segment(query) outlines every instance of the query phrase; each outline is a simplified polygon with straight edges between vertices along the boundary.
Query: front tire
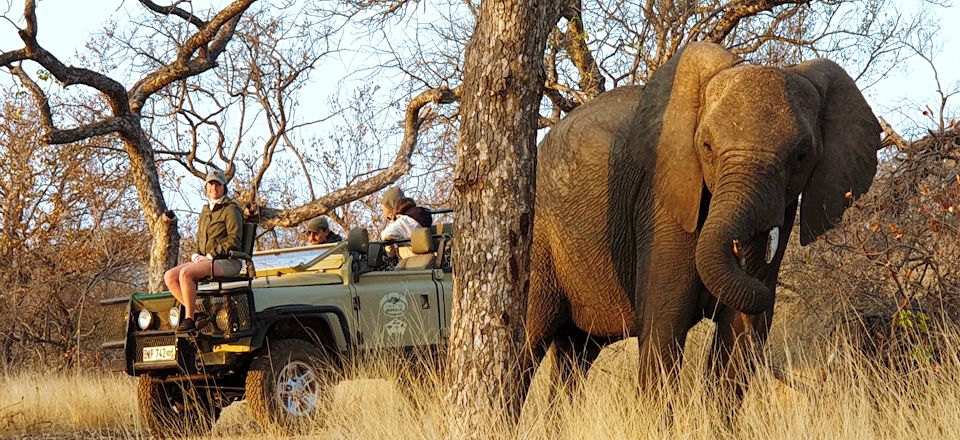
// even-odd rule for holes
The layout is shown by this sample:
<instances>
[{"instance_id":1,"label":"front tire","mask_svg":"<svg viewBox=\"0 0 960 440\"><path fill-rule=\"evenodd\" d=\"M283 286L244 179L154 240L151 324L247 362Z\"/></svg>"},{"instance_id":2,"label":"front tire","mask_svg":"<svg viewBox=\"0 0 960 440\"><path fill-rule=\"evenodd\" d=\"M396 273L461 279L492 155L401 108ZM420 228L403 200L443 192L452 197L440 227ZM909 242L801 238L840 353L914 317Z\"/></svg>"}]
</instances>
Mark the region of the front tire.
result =
<instances>
[{"instance_id":1,"label":"front tire","mask_svg":"<svg viewBox=\"0 0 960 440\"><path fill-rule=\"evenodd\" d=\"M164 383L152 377L144 375L138 377L138 404L141 416L150 432L160 437L177 437L189 435L202 435L209 432L219 415L220 409L204 391L188 382L180 383Z\"/></svg>"},{"instance_id":2,"label":"front tire","mask_svg":"<svg viewBox=\"0 0 960 440\"><path fill-rule=\"evenodd\" d=\"M335 359L311 343L297 339L286 339L277 341L262 348L251 363L246 380L246 395L247 405L252 416L264 427L276 426L283 428L290 428L302 424L318 414L326 407L332 395L331 391L336 382L338 367Z\"/></svg>"}]
</instances>

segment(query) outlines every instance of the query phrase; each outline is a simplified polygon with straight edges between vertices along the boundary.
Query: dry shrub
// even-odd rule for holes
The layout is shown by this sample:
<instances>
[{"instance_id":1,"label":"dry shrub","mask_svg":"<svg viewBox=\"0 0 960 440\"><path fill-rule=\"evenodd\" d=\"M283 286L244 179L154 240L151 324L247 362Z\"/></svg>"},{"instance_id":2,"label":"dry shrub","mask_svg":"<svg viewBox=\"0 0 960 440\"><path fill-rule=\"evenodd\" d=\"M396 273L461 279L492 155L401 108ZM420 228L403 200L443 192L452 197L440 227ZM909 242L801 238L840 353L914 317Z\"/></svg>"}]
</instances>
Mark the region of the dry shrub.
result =
<instances>
[{"instance_id":1,"label":"dry shrub","mask_svg":"<svg viewBox=\"0 0 960 440\"><path fill-rule=\"evenodd\" d=\"M941 132L935 132L898 150L886 150L871 190L847 210L843 223L806 248L794 245L787 251L781 275L781 293L789 306L776 318L811 334L810 328L819 328L821 336L832 330L850 336L861 350L910 368L912 364L935 363L939 349L937 333L949 328L960 318L960 217L960 179L958 165L960 158L960 133L952 128Z\"/></svg>"},{"instance_id":2,"label":"dry shrub","mask_svg":"<svg viewBox=\"0 0 960 440\"><path fill-rule=\"evenodd\" d=\"M0 287L0 367L15 368L41 365L45 368L94 364L101 339L89 336L98 330L99 311L98 300L106 296L126 294L132 289L131 280L142 279L143 262L149 243L128 174L128 164L111 138L95 139L82 144L48 145L43 143L36 112L30 99L14 93L3 94L0 115Z\"/></svg>"}]
</instances>

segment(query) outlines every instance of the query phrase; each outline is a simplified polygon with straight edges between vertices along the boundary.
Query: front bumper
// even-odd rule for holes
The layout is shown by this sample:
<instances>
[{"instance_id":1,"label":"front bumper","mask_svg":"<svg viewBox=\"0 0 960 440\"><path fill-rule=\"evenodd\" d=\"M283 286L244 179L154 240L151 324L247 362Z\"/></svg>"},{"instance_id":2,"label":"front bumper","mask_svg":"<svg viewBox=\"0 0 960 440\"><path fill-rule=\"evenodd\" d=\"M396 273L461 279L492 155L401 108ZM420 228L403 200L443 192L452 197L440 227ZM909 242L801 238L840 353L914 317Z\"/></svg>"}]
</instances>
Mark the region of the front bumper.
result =
<instances>
[{"instance_id":1,"label":"front bumper","mask_svg":"<svg viewBox=\"0 0 960 440\"><path fill-rule=\"evenodd\" d=\"M131 374L137 376L146 372L154 373L165 370L175 374L211 373L226 368L235 366L242 361L241 355L250 351L249 349L238 351L236 347L243 347L249 338L242 339L227 346L223 340L202 336L177 335L174 331L154 331L140 333L133 337L135 343L129 358L133 360ZM174 360L145 361L143 357L144 348L165 346L176 345L176 354Z\"/></svg>"}]
</instances>

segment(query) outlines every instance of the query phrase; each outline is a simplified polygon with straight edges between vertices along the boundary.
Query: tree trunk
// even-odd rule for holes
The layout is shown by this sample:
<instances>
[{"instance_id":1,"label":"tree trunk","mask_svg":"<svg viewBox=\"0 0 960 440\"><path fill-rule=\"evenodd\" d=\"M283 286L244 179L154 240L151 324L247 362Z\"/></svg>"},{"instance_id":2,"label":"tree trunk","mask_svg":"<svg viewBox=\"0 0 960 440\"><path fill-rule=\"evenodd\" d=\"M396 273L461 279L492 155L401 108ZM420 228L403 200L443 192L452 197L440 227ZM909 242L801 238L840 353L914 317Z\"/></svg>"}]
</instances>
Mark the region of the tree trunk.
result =
<instances>
[{"instance_id":1,"label":"tree trunk","mask_svg":"<svg viewBox=\"0 0 960 440\"><path fill-rule=\"evenodd\" d=\"M138 194L138 198L151 235L150 259L148 269L148 291L157 292L166 289L163 278L164 271L177 264L180 238L176 217L167 214L168 210L161 188L153 150L148 138L143 132L138 120L131 120L127 129L121 135L125 149L129 157L133 182Z\"/></svg>"},{"instance_id":2,"label":"tree trunk","mask_svg":"<svg viewBox=\"0 0 960 440\"><path fill-rule=\"evenodd\" d=\"M455 262L451 336L449 341L448 384L445 406L450 409L449 435L454 438L489 438L491 424L506 421L501 417L517 414L520 377L519 358L523 342L523 327L529 278L529 252L532 232L535 183L536 130L543 83L543 55L548 31L556 21L557 9L554 1L508 0L497 2L482 2L480 18L466 51L461 101L461 135L457 148L458 160L455 185L457 215L453 257Z\"/></svg>"}]
</instances>

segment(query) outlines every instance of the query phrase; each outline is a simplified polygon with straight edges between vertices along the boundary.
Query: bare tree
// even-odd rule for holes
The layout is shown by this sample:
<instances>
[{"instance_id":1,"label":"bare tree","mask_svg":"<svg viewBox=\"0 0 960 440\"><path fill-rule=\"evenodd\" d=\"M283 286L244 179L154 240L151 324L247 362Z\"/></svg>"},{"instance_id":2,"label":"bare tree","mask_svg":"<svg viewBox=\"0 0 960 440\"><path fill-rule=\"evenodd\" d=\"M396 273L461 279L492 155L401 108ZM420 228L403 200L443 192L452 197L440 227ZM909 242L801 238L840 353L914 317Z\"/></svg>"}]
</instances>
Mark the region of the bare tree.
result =
<instances>
[{"instance_id":1,"label":"bare tree","mask_svg":"<svg viewBox=\"0 0 960 440\"><path fill-rule=\"evenodd\" d=\"M234 0L206 20L175 5L163 7L150 0L140 0L141 4L156 13L189 23L195 30L179 44L177 50L157 67L144 75L129 89L106 74L80 67L68 66L38 43L37 9L35 0L26 0L24 8L25 27L18 32L25 47L0 54L0 64L10 69L33 95L39 104L41 123L45 132L44 141L51 144L65 144L108 134L117 134L130 161L131 173L152 239L149 278L150 289L156 291L163 287L163 271L176 263L179 238L176 219L169 210L162 191L156 161L155 149L143 127L142 112L144 105L157 93L171 84L212 69L229 42L233 38L238 20L255 0ZM65 87L82 85L95 89L97 97L110 109L100 119L71 128L57 127L54 111L44 91L20 66L25 59L36 62Z\"/></svg>"},{"instance_id":2,"label":"bare tree","mask_svg":"<svg viewBox=\"0 0 960 440\"><path fill-rule=\"evenodd\" d=\"M450 432L463 438L484 432L476 422L503 403L516 407L514 373L517 364L511 355L522 332L517 322L525 295L528 263L525 259L533 178L526 161L533 160L527 146L526 108L489 119L504 108L504 102L525 106L524 98L543 95L548 100L532 104L544 128L611 87L643 83L677 51L691 42L705 40L723 44L745 58L779 65L794 63L812 56L830 56L853 66L864 83L883 75L903 55L905 36L925 26L923 17L909 18L895 12L894 2L869 0L657 1L568 0L559 2L557 15L543 14L522 25L500 28L500 34L492 35L489 28L515 18L509 12L516 2L498 3L500 20L492 19L490 3L465 2L446 17L449 25L416 25L407 43L385 38L382 52L392 53L393 64L407 76L410 87L430 88L463 80L463 99L455 121L461 127L454 187L458 197L455 305L451 343L448 406L460 412ZM417 10L410 2L390 0L354 1L355 7L373 12L371 21L381 25L395 19L410 27ZM538 53L504 40L517 37L516 30L525 30L528 44L543 30L550 31L547 45ZM510 70L515 64L501 59L518 60L545 70L545 76L532 83L525 74ZM538 89L525 92L502 86L502 82ZM482 58L483 74L473 70ZM475 21L469 45L465 39ZM485 76L500 75L501 83ZM499 122L496 128L486 125L492 120ZM459 55L466 47L466 60Z\"/></svg>"},{"instance_id":3,"label":"bare tree","mask_svg":"<svg viewBox=\"0 0 960 440\"><path fill-rule=\"evenodd\" d=\"M285 13L271 14L266 8L249 13L253 0L236 0L205 19L179 2L164 7L148 0L139 1L151 14L128 34L111 31L103 41L120 45L120 51L112 57L97 46L90 49L105 59L104 65L122 65L139 78L129 90L108 75L86 68L67 66L37 43L36 1L27 1L23 12L27 26L19 32L25 48L0 55L0 65L7 66L41 104L46 143L63 144L113 132L119 136L130 161L141 205L152 236L149 284L151 290L162 289L162 271L176 263L180 239L176 218L165 200L159 163L170 161L181 164L189 174L201 177L209 166L224 168L232 178L245 147L259 145L259 152L248 157L249 175L239 194L247 215L267 227L295 225L311 217L373 193L391 183L411 168L410 162L422 124L430 117L430 110L420 111L430 103L455 100L455 91L440 87L412 98L405 116L403 141L389 167L323 195L311 193L306 203L284 208L269 206L259 195L260 188L280 149L302 159L303 154L293 136L324 118L297 116L298 93L319 61L337 47L325 43L338 29L308 15L306 6L289 1L275 6ZM99 119L63 130L63 109L50 106L48 94L19 65L27 59L38 63L65 88L77 84L90 86L106 108ZM303 166L303 174L311 188L309 172Z\"/></svg>"}]
</instances>

